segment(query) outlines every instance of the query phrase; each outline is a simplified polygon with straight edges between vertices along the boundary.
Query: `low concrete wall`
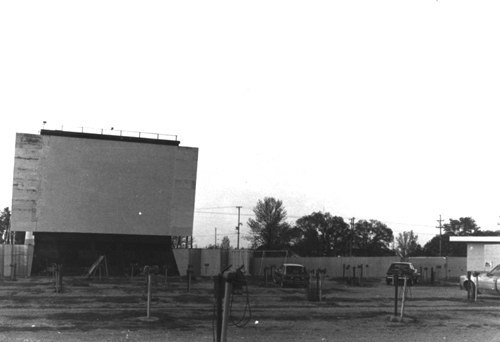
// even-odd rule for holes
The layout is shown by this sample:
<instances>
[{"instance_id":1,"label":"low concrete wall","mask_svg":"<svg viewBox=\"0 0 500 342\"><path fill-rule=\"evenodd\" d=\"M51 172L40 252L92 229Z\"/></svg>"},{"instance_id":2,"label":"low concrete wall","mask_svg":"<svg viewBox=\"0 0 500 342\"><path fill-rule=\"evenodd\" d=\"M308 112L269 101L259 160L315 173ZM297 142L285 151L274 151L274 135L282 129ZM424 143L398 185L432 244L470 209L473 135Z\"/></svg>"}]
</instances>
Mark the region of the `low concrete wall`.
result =
<instances>
[{"instance_id":1,"label":"low concrete wall","mask_svg":"<svg viewBox=\"0 0 500 342\"><path fill-rule=\"evenodd\" d=\"M353 268L357 276L363 271L363 277L384 277L391 263L400 261L400 258L394 256L384 257L254 257L252 250L195 249L173 250L181 276L185 274L188 263L192 263L195 276L214 276L218 274L226 267L231 264L233 270L243 265L246 275L263 276L265 268L278 267L284 263L296 263L304 265L308 270L325 269L328 276L336 278L353 276ZM454 278L466 273L467 262L465 257L416 257L408 259L422 274L425 280L429 280L433 271L435 280Z\"/></svg>"},{"instance_id":2,"label":"low concrete wall","mask_svg":"<svg viewBox=\"0 0 500 342\"><path fill-rule=\"evenodd\" d=\"M424 280L430 280L431 272L434 272L434 279L439 280L459 277L459 276L467 273L467 257L413 257L408 259L421 273Z\"/></svg>"},{"instance_id":3,"label":"low concrete wall","mask_svg":"<svg viewBox=\"0 0 500 342\"><path fill-rule=\"evenodd\" d=\"M201 249L173 249L174 258L180 275L186 275L188 267L188 265L192 265L193 269L193 275L198 276L201 274Z\"/></svg>"},{"instance_id":4,"label":"low concrete wall","mask_svg":"<svg viewBox=\"0 0 500 342\"><path fill-rule=\"evenodd\" d=\"M321 269L326 269L326 274L330 277L347 277L352 276L354 267L357 276L362 271L364 277L384 277L391 263L400 261L400 258L394 256L390 257L304 257L278 258L254 258L252 261L252 275L262 276L264 273L264 268L273 266L277 267L285 262L303 264L308 270ZM421 270L425 280L430 279L431 271L434 272L434 280L445 279L456 277L466 273L466 257L420 257L418 258L410 258L410 260L418 270Z\"/></svg>"},{"instance_id":5,"label":"low concrete wall","mask_svg":"<svg viewBox=\"0 0 500 342\"><path fill-rule=\"evenodd\" d=\"M392 262L400 261L398 257L293 257L285 258L282 257L278 258L254 258L252 261L252 275L262 276L266 267L277 267L283 263L296 263L304 265L309 270L322 269L326 269L326 274L331 277L340 277L352 275L352 269L357 268L357 273L362 267L363 271L363 276L368 277L380 277L384 276L388 268Z\"/></svg>"},{"instance_id":6,"label":"low concrete wall","mask_svg":"<svg viewBox=\"0 0 500 342\"><path fill-rule=\"evenodd\" d=\"M201 276L214 276L220 273L219 272L227 266L227 259L228 251L223 249L201 249Z\"/></svg>"},{"instance_id":7,"label":"low concrete wall","mask_svg":"<svg viewBox=\"0 0 500 342\"><path fill-rule=\"evenodd\" d=\"M251 261L253 253L253 250L246 250L242 249L238 250L216 249L174 249L173 252L180 275L185 275L189 264L193 266L193 276L206 276L211 277L219 274L222 270L231 265L231 271L243 266L243 270L246 274L250 274Z\"/></svg>"},{"instance_id":8,"label":"low concrete wall","mask_svg":"<svg viewBox=\"0 0 500 342\"><path fill-rule=\"evenodd\" d=\"M251 262L253 251L251 250L245 250L239 249L241 250L229 250L229 252L228 265L232 265L232 270L234 270L242 266L243 266L243 272L248 275L250 274Z\"/></svg>"}]
</instances>

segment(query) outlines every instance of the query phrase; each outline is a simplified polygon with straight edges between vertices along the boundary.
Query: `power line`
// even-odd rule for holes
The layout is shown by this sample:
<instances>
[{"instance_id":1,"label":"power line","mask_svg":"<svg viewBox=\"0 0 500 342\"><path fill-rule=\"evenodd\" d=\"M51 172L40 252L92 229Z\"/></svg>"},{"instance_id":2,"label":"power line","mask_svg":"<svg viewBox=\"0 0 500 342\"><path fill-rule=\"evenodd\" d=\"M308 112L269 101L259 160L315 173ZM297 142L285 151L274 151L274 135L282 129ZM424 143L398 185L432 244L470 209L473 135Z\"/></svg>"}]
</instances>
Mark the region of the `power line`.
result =
<instances>
[{"instance_id":1,"label":"power line","mask_svg":"<svg viewBox=\"0 0 500 342\"><path fill-rule=\"evenodd\" d=\"M223 209L230 209L234 208L234 206L228 207L221 206L219 207L209 207L199 208L195 208L195 210L206 210Z\"/></svg>"},{"instance_id":2,"label":"power line","mask_svg":"<svg viewBox=\"0 0 500 342\"><path fill-rule=\"evenodd\" d=\"M234 205L233 207L225 207L199 208L195 209L195 213L202 215L237 216L239 212L206 211L206 210L229 209L234 209ZM435 228L435 226L418 223L398 222L393 221L377 220L378 221L385 224L389 226L394 225L429 228ZM412 229L415 233L421 236L433 236L436 234ZM311 214L307 214L301 216L291 215L287 215L287 218L292 219L298 219ZM334 216L343 218L347 223L350 223L351 217L340 215L332 215ZM239 216L247 217L254 217L255 213L247 214L240 211ZM403 228L399 228L389 227L395 232L403 231ZM230 236L238 235L238 228L235 232L231 233L227 233L224 235L232 235ZM366 218L359 218L358 220L370 220L372 219ZM203 235L198 235L196 236L203 237ZM240 223L239 226L244 225ZM242 206L240 210L244 208ZM239 237L237 241L238 244Z\"/></svg>"},{"instance_id":3,"label":"power line","mask_svg":"<svg viewBox=\"0 0 500 342\"><path fill-rule=\"evenodd\" d=\"M236 213L222 212L218 212L200 211L196 211L195 209L195 213L202 214L207 214L220 215L235 216L239 215ZM242 212L241 216L253 217L255 215L251 214L243 214Z\"/></svg>"},{"instance_id":4,"label":"power line","mask_svg":"<svg viewBox=\"0 0 500 342\"><path fill-rule=\"evenodd\" d=\"M217 234L219 236L228 236L230 235L233 236L238 234L234 232L228 233L220 232L218 229ZM215 235L211 233L209 234L197 234L194 236L199 237L212 237Z\"/></svg>"},{"instance_id":5,"label":"power line","mask_svg":"<svg viewBox=\"0 0 500 342\"><path fill-rule=\"evenodd\" d=\"M434 226L430 225L415 223L409 223L399 222L380 220L376 220L378 221L387 224L394 224L410 226L423 227L433 228ZM218 215L237 216L238 214L239 213L221 212L199 211L195 211L195 213L204 214ZM297 216L291 215L287 215L287 218L292 218L296 219L301 218L309 215ZM239 215L249 217L253 217L256 215L252 214L246 214L242 213ZM351 217L337 216L342 218L347 221L350 221ZM362 220L369 220L371 219L361 218L357 221Z\"/></svg>"},{"instance_id":6,"label":"power line","mask_svg":"<svg viewBox=\"0 0 500 342\"><path fill-rule=\"evenodd\" d=\"M407 223L390 221L380 220L376 220L386 224L393 224L411 226L420 227L435 228L433 227L435 226L416 223ZM195 213L202 214L218 215L237 216L238 214L239 213L221 212L198 211L195 211ZM287 218L292 218L296 219L301 218L308 215L299 216L291 215L287 215ZM253 214L247 214L241 213L240 216L252 217L256 216ZM349 221L351 220L351 217L338 216L338 217L342 217L344 220ZM368 219L362 218L358 220L370 220ZM233 208L235 207L230 207Z\"/></svg>"}]
</instances>

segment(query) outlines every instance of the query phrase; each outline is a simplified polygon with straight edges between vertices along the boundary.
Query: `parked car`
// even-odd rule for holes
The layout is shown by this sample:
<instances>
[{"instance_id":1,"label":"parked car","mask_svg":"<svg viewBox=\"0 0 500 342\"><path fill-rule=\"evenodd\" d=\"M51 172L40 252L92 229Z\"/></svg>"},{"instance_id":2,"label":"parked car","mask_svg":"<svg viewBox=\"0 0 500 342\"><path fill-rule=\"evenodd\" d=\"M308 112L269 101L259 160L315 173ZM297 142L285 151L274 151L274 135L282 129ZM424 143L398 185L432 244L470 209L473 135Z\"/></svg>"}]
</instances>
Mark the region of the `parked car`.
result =
<instances>
[{"instance_id":1,"label":"parked car","mask_svg":"<svg viewBox=\"0 0 500 342\"><path fill-rule=\"evenodd\" d=\"M309 280L309 276L305 267L301 264L297 264L285 263L276 269L274 275L274 281L282 287L290 286L294 286L307 287Z\"/></svg>"},{"instance_id":2,"label":"parked car","mask_svg":"<svg viewBox=\"0 0 500 342\"><path fill-rule=\"evenodd\" d=\"M466 291L471 290L472 297L474 298L476 291L477 286L477 293L482 293L489 294L500 295L500 284L496 284L500 278L500 265L498 265L488 272L485 271L481 272L471 272L471 276L470 281L466 275L460 276L460 288Z\"/></svg>"},{"instance_id":3,"label":"parked car","mask_svg":"<svg viewBox=\"0 0 500 342\"><path fill-rule=\"evenodd\" d=\"M393 284L393 279L396 274L401 278L400 283L405 282L403 277L407 277L407 285L412 286L410 285L416 284L419 280L421 275L413 265L412 263L408 262L393 262L390 266L386 274L386 281L387 285Z\"/></svg>"}]
</instances>

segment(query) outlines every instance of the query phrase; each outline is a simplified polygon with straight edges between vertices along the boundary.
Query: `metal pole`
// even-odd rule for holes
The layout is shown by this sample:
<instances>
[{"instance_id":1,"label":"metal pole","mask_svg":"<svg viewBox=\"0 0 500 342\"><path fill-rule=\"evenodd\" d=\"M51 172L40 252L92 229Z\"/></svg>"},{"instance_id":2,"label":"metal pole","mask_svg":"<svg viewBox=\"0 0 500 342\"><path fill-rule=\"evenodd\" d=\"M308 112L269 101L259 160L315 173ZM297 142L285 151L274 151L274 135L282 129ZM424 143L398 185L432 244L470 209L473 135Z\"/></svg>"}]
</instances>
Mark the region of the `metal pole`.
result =
<instances>
[{"instance_id":1,"label":"metal pole","mask_svg":"<svg viewBox=\"0 0 500 342\"><path fill-rule=\"evenodd\" d=\"M221 342L227 342L227 329L228 327L229 315L230 299L232 291L232 283L226 280L225 285L225 291L223 307L222 329L221 334Z\"/></svg>"},{"instance_id":2,"label":"metal pole","mask_svg":"<svg viewBox=\"0 0 500 342\"><path fill-rule=\"evenodd\" d=\"M470 300L471 294L471 271L468 271L467 274L468 284L467 295L467 299Z\"/></svg>"},{"instance_id":3,"label":"metal pole","mask_svg":"<svg viewBox=\"0 0 500 342\"><path fill-rule=\"evenodd\" d=\"M168 287L168 268L169 267L165 266L165 283L167 289Z\"/></svg>"},{"instance_id":4,"label":"metal pole","mask_svg":"<svg viewBox=\"0 0 500 342\"><path fill-rule=\"evenodd\" d=\"M321 277L319 269L316 271L317 283L317 292L318 302L321 302L322 293L321 288Z\"/></svg>"},{"instance_id":5,"label":"metal pole","mask_svg":"<svg viewBox=\"0 0 500 342\"><path fill-rule=\"evenodd\" d=\"M59 292L63 292L63 285L62 276L63 278L62 271L62 264L58 265L57 264L58 271L58 275L57 279L58 285L58 290Z\"/></svg>"},{"instance_id":6,"label":"metal pole","mask_svg":"<svg viewBox=\"0 0 500 342\"><path fill-rule=\"evenodd\" d=\"M148 273L148 277L147 292L147 317L149 320L150 316L150 312L151 294L151 275L152 274Z\"/></svg>"},{"instance_id":7,"label":"metal pole","mask_svg":"<svg viewBox=\"0 0 500 342\"><path fill-rule=\"evenodd\" d=\"M61 292L60 291L59 286L59 274L58 266L59 265L55 264L53 266L54 273L55 291L57 293Z\"/></svg>"},{"instance_id":8,"label":"metal pole","mask_svg":"<svg viewBox=\"0 0 500 342\"><path fill-rule=\"evenodd\" d=\"M222 322L223 305L224 287L224 279L221 273L215 277L215 283L216 305L216 318L217 316L216 325L216 342L221 342Z\"/></svg>"},{"instance_id":9,"label":"metal pole","mask_svg":"<svg viewBox=\"0 0 500 342\"><path fill-rule=\"evenodd\" d=\"M266 267L265 266L264 271L265 286L267 289L268 285L268 268Z\"/></svg>"},{"instance_id":10,"label":"metal pole","mask_svg":"<svg viewBox=\"0 0 500 342\"><path fill-rule=\"evenodd\" d=\"M475 273L476 283L475 290L474 301L477 301L478 293L478 274L477 272Z\"/></svg>"},{"instance_id":11,"label":"metal pole","mask_svg":"<svg viewBox=\"0 0 500 342\"><path fill-rule=\"evenodd\" d=\"M398 316L397 315L398 299L398 286L399 278L397 274L396 273L393 277L395 295L394 300L394 317Z\"/></svg>"},{"instance_id":12,"label":"metal pole","mask_svg":"<svg viewBox=\"0 0 500 342\"><path fill-rule=\"evenodd\" d=\"M191 274L192 272L189 266L188 265L187 276L187 292L190 292L191 282Z\"/></svg>"},{"instance_id":13,"label":"metal pole","mask_svg":"<svg viewBox=\"0 0 500 342\"><path fill-rule=\"evenodd\" d=\"M403 292L402 296L401 313L400 317L403 318L404 310L405 300L406 288L407 282L407 278L405 275L404 279Z\"/></svg>"}]
</instances>

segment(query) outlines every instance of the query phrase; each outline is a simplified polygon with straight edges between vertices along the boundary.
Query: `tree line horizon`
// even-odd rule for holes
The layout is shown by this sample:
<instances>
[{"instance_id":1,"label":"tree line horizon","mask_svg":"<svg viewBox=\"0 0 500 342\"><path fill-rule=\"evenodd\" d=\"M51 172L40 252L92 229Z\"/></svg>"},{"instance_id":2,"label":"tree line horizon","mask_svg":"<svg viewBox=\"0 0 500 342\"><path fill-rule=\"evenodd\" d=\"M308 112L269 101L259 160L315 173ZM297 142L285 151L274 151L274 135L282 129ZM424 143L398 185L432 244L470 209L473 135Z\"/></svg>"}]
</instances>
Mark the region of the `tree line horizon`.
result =
<instances>
[{"instance_id":1,"label":"tree line horizon","mask_svg":"<svg viewBox=\"0 0 500 342\"><path fill-rule=\"evenodd\" d=\"M317 211L296 220L294 226L287 222L287 212L282 201L273 197L266 197L258 201L253 210L255 218L249 218L247 224L250 229L249 235L243 238L250 242L250 248L258 250L286 250L304 257L337 256L398 256L402 258L421 256L450 256L463 257L467 256L466 243L460 242L450 242L450 236L500 236L500 230L494 231L482 230L471 217L450 218L448 223L444 223L442 227L442 234L437 234L422 247L418 242L418 236L411 230L402 232L395 236L391 228L384 223L374 219L364 219L349 223L345 222L343 217L333 215L329 212ZM8 237L3 233L9 231L11 213L7 206L0 214L0 243ZM207 248L218 248L227 249L232 248L228 237L224 236L221 245L208 245Z\"/></svg>"},{"instance_id":2,"label":"tree line horizon","mask_svg":"<svg viewBox=\"0 0 500 342\"><path fill-rule=\"evenodd\" d=\"M335 256L398 256L402 258L421 256L450 256L463 257L467 255L466 243L460 242L450 242L450 236L500 236L500 231L483 231L471 217L450 218L448 222L443 224L442 233L435 236L422 247L418 242L418 236L411 230L402 232L395 236L391 228L384 223L374 219L364 219L349 223L345 222L343 217L333 215L329 212L316 211L297 219L294 226L287 222L287 213L282 201L273 197L266 197L258 201L253 210L255 218L250 218L247 223L250 229L250 234L246 238L250 243L252 249L273 250L288 250L304 257Z\"/></svg>"}]
</instances>

